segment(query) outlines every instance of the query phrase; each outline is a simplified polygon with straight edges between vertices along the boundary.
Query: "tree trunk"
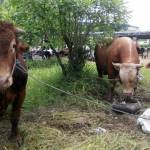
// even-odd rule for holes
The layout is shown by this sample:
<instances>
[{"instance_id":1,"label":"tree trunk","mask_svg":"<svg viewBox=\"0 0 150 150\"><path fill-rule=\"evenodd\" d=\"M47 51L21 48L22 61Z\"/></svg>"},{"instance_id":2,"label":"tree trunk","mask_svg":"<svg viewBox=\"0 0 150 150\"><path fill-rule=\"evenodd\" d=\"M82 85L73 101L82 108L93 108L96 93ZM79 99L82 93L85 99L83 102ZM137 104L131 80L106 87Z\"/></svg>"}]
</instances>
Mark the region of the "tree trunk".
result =
<instances>
[{"instance_id":1,"label":"tree trunk","mask_svg":"<svg viewBox=\"0 0 150 150\"><path fill-rule=\"evenodd\" d=\"M83 68L85 64L85 52L83 46L76 43L74 43L67 37L68 36L64 34L63 37L64 40L69 50L69 57L68 55L69 63L69 70L73 71L74 72L78 72L82 71Z\"/></svg>"},{"instance_id":2,"label":"tree trunk","mask_svg":"<svg viewBox=\"0 0 150 150\"><path fill-rule=\"evenodd\" d=\"M55 55L62 70L64 76L66 76L67 75L66 70L62 62L61 61L61 60L58 53L57 52L54 47L50 44L50 48L54 51L53 52Z\"/></svg>"}]
</instances>

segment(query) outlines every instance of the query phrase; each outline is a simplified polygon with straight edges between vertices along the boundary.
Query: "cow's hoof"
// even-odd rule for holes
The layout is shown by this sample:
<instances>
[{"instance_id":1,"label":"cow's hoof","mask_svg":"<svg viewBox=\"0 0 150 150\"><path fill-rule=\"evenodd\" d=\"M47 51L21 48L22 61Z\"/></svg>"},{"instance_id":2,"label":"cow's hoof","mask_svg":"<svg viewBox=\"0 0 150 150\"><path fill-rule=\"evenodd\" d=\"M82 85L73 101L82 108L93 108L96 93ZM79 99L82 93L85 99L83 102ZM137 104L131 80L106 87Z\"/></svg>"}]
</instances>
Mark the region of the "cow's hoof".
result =
<instances>
[{"instance_id":1,"label":"cow's hoof","mask_svg":"<svg viewBox=\"0 0 150 150\"><path fill-rule=\"evenodd\" d=\"M23 145L24 141L23 137L19 134L17 135L12 135L9 137L9 141L13 143L18 147L21 147Z\"/></svg>"}]
</instances>

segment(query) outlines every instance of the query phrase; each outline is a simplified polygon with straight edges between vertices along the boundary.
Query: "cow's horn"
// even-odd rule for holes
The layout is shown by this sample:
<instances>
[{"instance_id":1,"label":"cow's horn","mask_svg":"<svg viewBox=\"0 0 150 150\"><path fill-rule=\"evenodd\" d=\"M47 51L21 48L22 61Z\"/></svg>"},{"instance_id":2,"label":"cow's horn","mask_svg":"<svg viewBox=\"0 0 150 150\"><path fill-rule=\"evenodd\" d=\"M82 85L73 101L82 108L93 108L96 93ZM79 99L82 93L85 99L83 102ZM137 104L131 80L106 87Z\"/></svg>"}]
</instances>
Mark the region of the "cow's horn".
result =
<instances>
[{"instance_id":1,"label":"cow's horn","mask_svg":"<svg viewBox=\"0 0 150 150\"><path fill-rule=\"evenodd\" d=\"M113 66L120 67L121 64L119 63L113 63L112 61Z\"/></svg>"},{"instance_id":2,"label":"cow's horn","mask_svg":"<svg viewBox=\"0 0 150 150\"><path fill-rule=\"evenodd\" d=\"M135 64L136 68L140 68L144 66L141 64Z\"/></svg>"},{"instance_id":3,"label":"cow's horn","mask_svg":"<svg viewBox=\"0 0 150 150\"><path fill-rule=\"evenodd\" d=\"M25 33L25 30L22 29L17 27L16 29L15 27L15 31L17 34L24 33Z\"/></svg>"},{"instance_id":4,"label":"cow's horn","mask_svg":"<svg viewBox=\"0 0 150 150\"><path fill-rule=\"evenodd\" d=\"M122 64L118 63L114 63L112 62L113 65L116 70L119 70L120 69L120 65Z\"/></svg>"}]
</instances>

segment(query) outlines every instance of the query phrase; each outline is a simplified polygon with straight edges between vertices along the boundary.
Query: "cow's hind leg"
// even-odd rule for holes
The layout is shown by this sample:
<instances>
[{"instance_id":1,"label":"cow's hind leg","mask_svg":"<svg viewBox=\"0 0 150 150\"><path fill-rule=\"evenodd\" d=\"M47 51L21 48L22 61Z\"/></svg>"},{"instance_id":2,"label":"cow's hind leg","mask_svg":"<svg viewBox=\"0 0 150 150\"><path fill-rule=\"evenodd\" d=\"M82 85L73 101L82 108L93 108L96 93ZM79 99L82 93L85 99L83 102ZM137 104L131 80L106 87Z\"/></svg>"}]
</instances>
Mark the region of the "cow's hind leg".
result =
<instances>
[{"instance_id":1,"label":"cow's hind leg","mask_svg":"<svg viewBox=\"0 0 150 150\"><path fill-rule=\"evenodd\" d=\"M98 76L101 77L103 76L103 72L101 67L98 62L97 51L95 50L94 54L96 66L98 72Z\"/></svg>"},{"instance_id":2,"label":"cow's hind leg","mask_svg":"<svg viewBox=\"0 0 150 150\"><path fill-rule=\"evenodd\" d=\"M97 66L98 76L102 78L103 76L103 72L100 66L96 65Z\"/></svg>"},{"instance_id":3,"label":"cow's hind leg","mask_svg":"<svg viewBox=\"0 0 150 150\"><path fill-rule=\"evenodd\" d=\"M14 101L12 106L11 119L11 126L12 124L11 133L10 140L13 140L18 143L19 147L22 143L22 139L19 133L18 125L21 111L21 109L25 96L25 89L23 89L16 97Z\"/></svg>"},{"instance_id":4,"label":"cow's hind leg","mask_svg":"<svg viewBox=\"0 0 150 150\"><path fill-rule=\"evenodd\" d=\"M103 77L103 73L102 68L95 59L96 63L96 66L98 74L99 77Z\"/></svg>"}]
</instances>

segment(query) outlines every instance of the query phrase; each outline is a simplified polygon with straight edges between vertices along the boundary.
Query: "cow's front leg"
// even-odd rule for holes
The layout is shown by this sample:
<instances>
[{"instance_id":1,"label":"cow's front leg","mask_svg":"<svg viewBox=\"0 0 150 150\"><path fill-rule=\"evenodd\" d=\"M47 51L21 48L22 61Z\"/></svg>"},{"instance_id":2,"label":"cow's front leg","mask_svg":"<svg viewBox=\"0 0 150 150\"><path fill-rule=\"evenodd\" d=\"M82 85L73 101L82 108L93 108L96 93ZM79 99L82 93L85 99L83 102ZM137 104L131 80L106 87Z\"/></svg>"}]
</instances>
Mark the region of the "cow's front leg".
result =
<instances>
[{"instance_id":1,"label":"cow's front leg","mask_svg":"<svg viewBox=\"0 0 150 150\"><path fill-rule=\"evenodd\" d=\"M0 99L1 102L0 105L0 118L4 117L2 116L4 115L9 103L7 100L8 99L5 99L1 101Z\"/></svg>"},{"instance_id":2,"label":"cow's front leg","mask_svg":"<svg viewBox=\"0 0 150 150\"><path fill-rule=\"evenodd\" d=\"M109 91L108 95L108 99L111 103L112 102L114 90L115 89L116 81L115 79L109 78L110 80Z\"/></svg>"},{"instance_id":3,"label":"cow's front leg","mask_svg":"<svg viewBox=\"0 0 150 150\"><path fill-rule=\"evenodd\" d=\"M25 89L23 89L16 97L12 105L11 119L11 123L12 127L11 130L11 134L10 139L16 141L19 145L22 144L22 139L19 132L18 126L21 110L21 109L25 96Z\"/></svg>"},{"instance_id":4,"label":"cow's front leg","mask_svg":"<svg viewBox=\"0 0 150 150\"><path fill-rule=\"evenodd\" d=\"M1 94L2 99L0 99L0 117L4 117L3 116L9 104L14 101L14 100L16 96L16 94L11 92L12 91L8 91L5 93L6 94L2 96Z\"/></svg>"},{"instance_id":5,"label":"cow's front leg","mask_svg":"<svg viewBox=\"0 0 150 150\"><path fill-rule=\"evenodd\" d=\"M8 103L4 103L6 104L0 106L0 118L3 118L4 115L8 106Z\"/></svg>"},{"instance_id":6,"label":"cow's front leg","mask_svg":"<svg viewBox=\"0 0 150 150\"><path fill-rule=\"evenodd\" d=\"M116 81L117 80L115 80L118 73L116 72L112 64L112 60L110 58L108 61L108 69L107 67L108 73L109 84L110 82L109 86L108 99L111 103L112 102L114 89L115 89Z\"/></svg>"}]
</instances>

